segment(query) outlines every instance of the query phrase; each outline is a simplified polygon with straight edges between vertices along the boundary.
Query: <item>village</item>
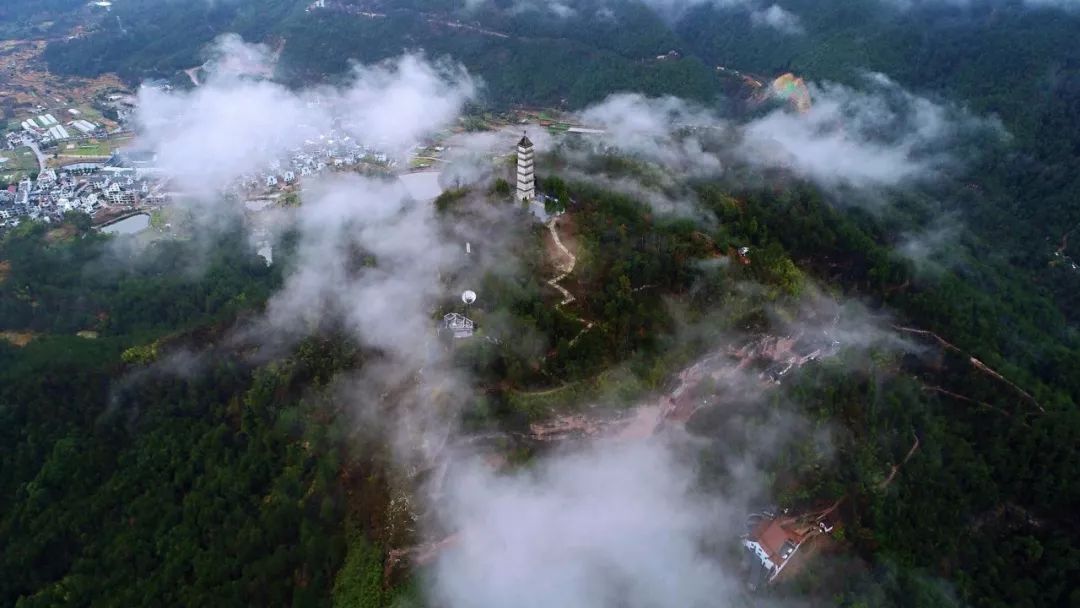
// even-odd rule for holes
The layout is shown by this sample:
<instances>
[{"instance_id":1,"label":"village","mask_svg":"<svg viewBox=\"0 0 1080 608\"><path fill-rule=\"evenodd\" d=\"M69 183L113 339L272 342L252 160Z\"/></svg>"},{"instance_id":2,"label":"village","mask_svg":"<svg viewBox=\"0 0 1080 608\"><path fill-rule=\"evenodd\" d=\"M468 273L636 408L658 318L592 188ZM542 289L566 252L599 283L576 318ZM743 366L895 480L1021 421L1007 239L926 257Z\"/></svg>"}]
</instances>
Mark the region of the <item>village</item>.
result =
<instances>
[{"instance_id":1,"label":"village","mask_svg":"<svg viewBox=\"0 0 1080 608\"><path fill-rule=\"evenodd\" d=\"M5 134L5 162L0 165L0 178L7 178L7 187L0 191L0 228L11 228L26 220L56 222L69 212L80 212L91 216L94 225L107 225L116 220L151 211L169 203L179 194L158 166L154 153L141 151L132 133L123 126L107 132L102 125L79 118L61 124L50 111L21 120L18 130ZM342 133L331 131L308 141L260 170L240 177L232 188L240 199L251 202L268 201L297 188L301 180L329 171L392 172L399 164L385 153L361 143ZM87 146L109 153L81 158L63 152ZM432 154L442 150L442 146L418 146L416 154ZM28 165L21 170L14 165L17 159Z\"/></svg>"},{"instance_id":2,"label":"village","mask_svg":"<svg viewBox=\"0 0 1080 608\"><path fill-rule=\"evenodd\" d=\"M51 111L25 118L18 123L19 129L5 134L6 149L0 168L0 178L6 178L7 187L0 191L0 227L12 228L24 220L55 222L71 211L88 214L97 225L157 208L170 202L177 193L171 190L168 178L156 165L156 156L140 150L132 132L123 125L109 131L101 124L76 117L62 124ZM234 187L245 199L271 196L296 187L301 179L317 175L329 170L390 171L398 164L387 155L338 132L328 132L288 153L283 159L271 161L263 170L240 177ZM64 154L93 146L92 155Z\"/></svg>"},{"instance_id":3,"label":"village","mask_svg":"<svg viewBox=\"0 0 1080 608\"><path fill-rule=\"evenodd\" d=\"M113 75L92 79L59 77L46 71L40 59L43 45L37 41L14 41L0 44L0 99L4 100L0 125L0 231L13 228L26 221L57 222L70 212L87 214L93 225L109 232L134 233L149 227L149 215L170 205L185 189L172 182L159 165L155 154L141 147L136 126L138 95ZM229 189L236 199L259 207L299 188L301 181L329 171L351 171L375 173L429 169L442 146L417 145L412 153L418 158L403 168L384 152L333 129L313 137L256 172L240 177ZM168 92L173 86L163 79L144 80L139 88Z\"/></svg>"},{"instance_id":4,"label":"village","mask_svg":"<svg viewBox=\"0 0 1080 608\"><path fill-rule=\"evenodd\" d=\"M74 149L93 139L90 145L100 148L109 137L100 125L83 119L71 120L65 127L49 112L36 117L22 120L22 131L9 133L5 136L8 152L4 157L8 160L0 168L8 186L0 192L0 227L15 227L24 219L52 222L69 212L82 212L92 217L157 203L163 200L160 184L154 183L147 171L123 162L117 153L104 158L88 156L85 160L77 158L58 163L60 150L67 146ZM34 164L29 167L24 163L31 159ZM25 161L20 168L18 161Z\"/></svg>"}]
</instances>

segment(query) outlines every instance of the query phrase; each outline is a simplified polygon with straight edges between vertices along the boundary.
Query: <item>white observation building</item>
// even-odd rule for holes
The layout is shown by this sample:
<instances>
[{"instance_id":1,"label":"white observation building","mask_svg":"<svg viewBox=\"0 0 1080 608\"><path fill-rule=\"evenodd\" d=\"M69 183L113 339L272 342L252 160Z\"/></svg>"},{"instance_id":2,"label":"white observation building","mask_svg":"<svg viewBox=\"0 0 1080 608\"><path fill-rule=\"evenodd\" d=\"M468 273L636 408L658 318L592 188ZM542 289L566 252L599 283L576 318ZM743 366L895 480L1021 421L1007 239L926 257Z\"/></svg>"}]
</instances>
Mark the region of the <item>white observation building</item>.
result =
<instances>
[{"instance_id":1,"label":"white observation building","mask_svg":"<svg viewBox=\"0 0 1080 608\"><path fill-rule=\"evenodd\" d=\"M517 146L517 197L519 201L532 202L535 198L534 155L533 143L528 139L527 135L523 135Z\"/></svg>"}]
</instances>

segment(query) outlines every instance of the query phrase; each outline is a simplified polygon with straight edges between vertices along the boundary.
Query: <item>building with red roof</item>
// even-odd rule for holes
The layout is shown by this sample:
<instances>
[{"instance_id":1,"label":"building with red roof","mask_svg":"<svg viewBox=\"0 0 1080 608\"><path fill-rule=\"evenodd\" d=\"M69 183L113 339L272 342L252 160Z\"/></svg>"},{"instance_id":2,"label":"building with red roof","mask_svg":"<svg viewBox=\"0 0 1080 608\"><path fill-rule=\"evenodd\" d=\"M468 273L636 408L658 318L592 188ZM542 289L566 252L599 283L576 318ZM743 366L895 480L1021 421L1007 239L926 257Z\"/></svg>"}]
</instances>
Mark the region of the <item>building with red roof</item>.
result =
<instances>
[{"instance_id":1,"label":"building with red roof","mask_svg":"<svg viewBox=\"0 0 1080 608\"><path fill-rule=\"evenodd\" d=\"M780 573L808 536L797 529L795 519L762 518L742 542L747 552L745 560L750 569L749 585L756 590L762 583L772 582Z\"/></svg>"}]
</instances>

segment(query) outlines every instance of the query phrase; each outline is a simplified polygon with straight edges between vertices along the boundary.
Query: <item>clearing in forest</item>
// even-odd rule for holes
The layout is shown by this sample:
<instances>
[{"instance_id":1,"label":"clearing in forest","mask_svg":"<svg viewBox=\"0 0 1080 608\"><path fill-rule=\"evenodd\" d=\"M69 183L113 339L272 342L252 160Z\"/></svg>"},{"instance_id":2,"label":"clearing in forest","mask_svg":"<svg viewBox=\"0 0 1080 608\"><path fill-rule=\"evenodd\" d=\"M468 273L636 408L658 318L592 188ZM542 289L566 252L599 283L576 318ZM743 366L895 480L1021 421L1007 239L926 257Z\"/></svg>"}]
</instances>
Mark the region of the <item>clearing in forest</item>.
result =
<instances>
[{"instance_id":1,"label":"clearing in forest","mask_svg":"<svg viewBox=\"0 0 1080 608\"><path fill-rule=\"evenodd\" d=\"M21 348L26 346L35 338L35 334L33 332L25 331L0 331L0 339L7 342L16 347Z\"/></svg>"}]
</instances>

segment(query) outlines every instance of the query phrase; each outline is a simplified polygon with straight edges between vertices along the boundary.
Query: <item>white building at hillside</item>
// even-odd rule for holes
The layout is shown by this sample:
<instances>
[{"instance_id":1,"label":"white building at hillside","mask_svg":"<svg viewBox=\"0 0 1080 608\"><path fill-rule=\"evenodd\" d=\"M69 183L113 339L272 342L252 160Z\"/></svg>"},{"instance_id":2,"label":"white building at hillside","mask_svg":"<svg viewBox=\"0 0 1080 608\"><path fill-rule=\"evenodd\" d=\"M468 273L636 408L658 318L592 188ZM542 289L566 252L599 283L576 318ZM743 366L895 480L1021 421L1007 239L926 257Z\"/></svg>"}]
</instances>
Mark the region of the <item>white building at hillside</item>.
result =
<instances>
[{"instance_id":1,"label":"white building at hillside","mask_svg":"<svg viewBox=\"0 0 1080 608\"><path fill-rule=\"evenodd\" d=\"M455 339L464 338L468 338L473 335L474 327L474 322L463 315L453 312L446 314L443 318L443 327L451 333Z\"/></svg>"},{"instance_id":2,"label":"white building at hillside","mask_svg":"<svg viewBox=\"0 0 1080 608\"><path fill-rule=\"evenodd\" d=\"M793 518L779 519L773 517L763 517L755 524L751 533L744 538L742 543L746 551L744 555L744 567L748 567L749 573L747 582L751 589L756 589L765 584L772 583L789 562L806 539L810 537L809 530L804 524L801 528Z\"/></svg>"},{"instance_id":3,"label":"white building at hillside","mask_svg":"<svg viewBox=\"0 0 1080 608\"><path fill-rule=\"evenodd\" d=\"M535 198L534 153L533 143L528 139L527 135L523 135L517 146L517 200L531 203Z\"/></svg>"}]
</instances>

